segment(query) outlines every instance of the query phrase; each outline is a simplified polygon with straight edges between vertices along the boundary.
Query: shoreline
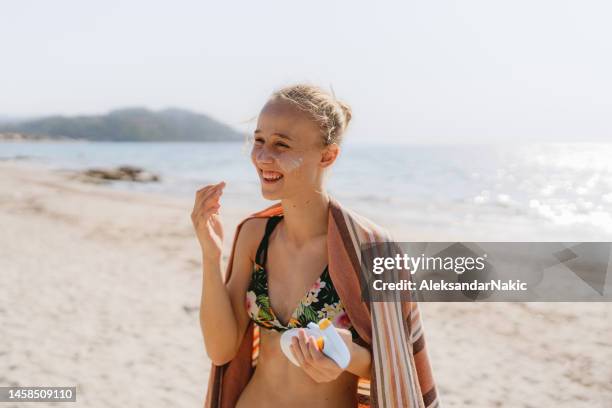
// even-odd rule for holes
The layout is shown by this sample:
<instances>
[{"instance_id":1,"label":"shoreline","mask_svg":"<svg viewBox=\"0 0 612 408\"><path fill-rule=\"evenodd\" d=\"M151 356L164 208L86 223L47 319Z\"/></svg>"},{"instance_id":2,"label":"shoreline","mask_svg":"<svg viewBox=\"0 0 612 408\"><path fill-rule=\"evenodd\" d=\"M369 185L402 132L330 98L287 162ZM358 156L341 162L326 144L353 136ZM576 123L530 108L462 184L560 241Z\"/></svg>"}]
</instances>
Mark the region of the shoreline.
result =
<instances>
[{"instance_id":1,"label":"shoreline","mask_svg":"<svg viewBox=\"0 0 612 408\"><path fill-rule=\"evenodd\" d=\"M17 132L0 132L0 142L27 142L25 143L34 142L86 142L90 140L80 138L60 137L52 137L47 135L37 134L29 134Z\"/></svg>"}]
</instances>

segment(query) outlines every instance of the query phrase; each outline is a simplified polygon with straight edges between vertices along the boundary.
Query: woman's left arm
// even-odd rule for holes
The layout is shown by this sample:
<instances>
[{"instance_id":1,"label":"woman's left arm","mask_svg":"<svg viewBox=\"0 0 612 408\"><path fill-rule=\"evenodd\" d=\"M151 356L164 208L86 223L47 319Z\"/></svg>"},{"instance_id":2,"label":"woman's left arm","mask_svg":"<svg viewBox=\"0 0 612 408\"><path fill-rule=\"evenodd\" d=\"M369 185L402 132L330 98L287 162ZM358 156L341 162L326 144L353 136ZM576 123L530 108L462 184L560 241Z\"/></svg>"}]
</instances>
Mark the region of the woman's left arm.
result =
<instances>
[{"instance_id":1,"label":"woman's left arm","mask_svg":"<svg viewBox=\"0 0 612 408\"><path fill-rule=\"evenodd\" d=\"M318 348L316 344L316 339L312 336L308 337L302 328L297 336L292 339L291 350L303 369L311 378L317 382L327 382L335 380L343 371L348 371L357 376L364 378L370 379L371 375L371 352L366 348L353 342L350 331L342 329L337 329L339 334L348 346L351 357L348 367L344 370L337 365L333 360L323 354Z\"/></svg>"}]
</instances>

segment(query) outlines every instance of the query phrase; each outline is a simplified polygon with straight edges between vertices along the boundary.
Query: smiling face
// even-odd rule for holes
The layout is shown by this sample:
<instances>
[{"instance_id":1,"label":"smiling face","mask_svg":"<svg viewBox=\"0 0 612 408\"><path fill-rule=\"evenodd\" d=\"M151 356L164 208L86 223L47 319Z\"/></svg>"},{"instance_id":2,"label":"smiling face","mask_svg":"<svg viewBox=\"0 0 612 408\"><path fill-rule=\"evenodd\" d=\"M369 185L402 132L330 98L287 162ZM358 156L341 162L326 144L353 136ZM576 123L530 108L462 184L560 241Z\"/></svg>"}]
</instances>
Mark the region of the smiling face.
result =
<instances>
[{"instance_id":1,"label":"smiling face","mask_svg":"<svg viewBox=\"0 0 612 408\"><path fill-rule=\"evenodd\" d=\"M338 148L335 144L324 146L321 131L318 125L307 113L300 110L290 102L279 99L271 99L263 108L258 118L251 155L252 162L255 166L260 178L264 198L274 200L295 197L306 192L320 192L322 187L323 173L326 167L332 164L338 153Z\"/></svg>"}]
</instances>

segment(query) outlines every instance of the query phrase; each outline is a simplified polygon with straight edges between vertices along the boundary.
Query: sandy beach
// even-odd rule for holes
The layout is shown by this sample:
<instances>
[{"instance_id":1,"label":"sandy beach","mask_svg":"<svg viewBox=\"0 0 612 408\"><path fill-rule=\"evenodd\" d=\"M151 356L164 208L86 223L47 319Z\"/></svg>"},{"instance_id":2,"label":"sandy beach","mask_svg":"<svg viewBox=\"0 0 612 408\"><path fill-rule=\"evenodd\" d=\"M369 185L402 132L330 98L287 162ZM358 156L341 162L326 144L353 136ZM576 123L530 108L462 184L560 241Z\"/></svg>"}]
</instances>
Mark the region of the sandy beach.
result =
<instances>
[{"instance_id":1,"label":"sandy beach","mask_svg":"<svg viewBox=\"0 0 612 408\"><path fill-rule=\"evenodd\" d=\"M201 407L206 389L209 365L199 328L198 315L201 286L200 251L190 222L192 200L145 193L128 192L71 180L65 173L49 171L24 161L0 161L0 368L0 386L77 386L77 407ZM612 407L612 303L437 303L421 304L431 360L444 407ZM237 206L222 208L227 256L237 221L256 209ZM40 403L25 403L17 406L41 407Z\"/></svg>"}]
</instances>

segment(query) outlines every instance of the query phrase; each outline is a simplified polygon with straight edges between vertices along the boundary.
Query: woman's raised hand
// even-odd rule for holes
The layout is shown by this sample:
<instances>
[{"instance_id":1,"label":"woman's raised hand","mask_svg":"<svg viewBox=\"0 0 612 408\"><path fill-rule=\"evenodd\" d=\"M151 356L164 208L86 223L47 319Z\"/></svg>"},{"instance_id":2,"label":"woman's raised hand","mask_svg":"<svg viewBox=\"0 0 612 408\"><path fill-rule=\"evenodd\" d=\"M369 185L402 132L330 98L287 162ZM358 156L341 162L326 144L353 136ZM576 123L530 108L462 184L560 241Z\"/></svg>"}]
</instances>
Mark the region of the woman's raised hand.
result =
<instances>
[{"instance_id":1,"label":"woman's raised hand","mask_svg":"<svg viewBox=\"0 0 612 408\"><path fill-rule=\"evenodd\" d=\"M223 230L219 215L220 204L219 202L225 182L206 186L196 192L194 207L191 215L191 219L195 229L204 257L217 259L221 257L223 245Z\"/></svg>"}]
</instances>

